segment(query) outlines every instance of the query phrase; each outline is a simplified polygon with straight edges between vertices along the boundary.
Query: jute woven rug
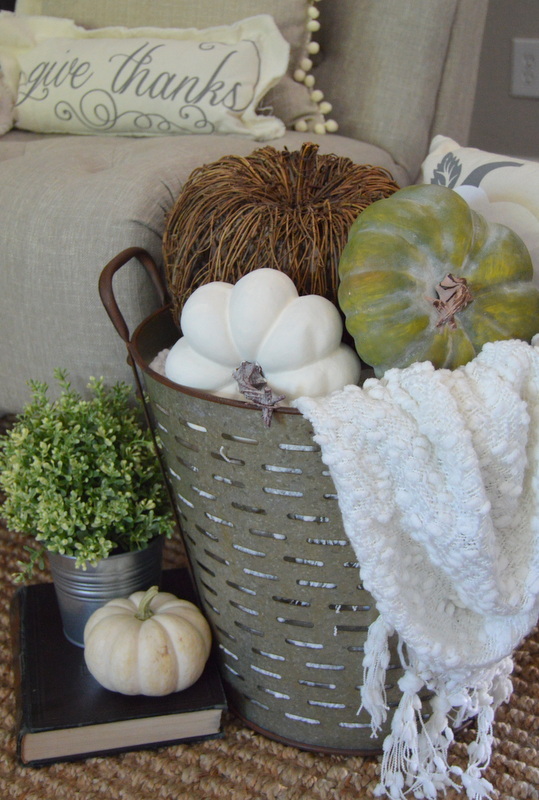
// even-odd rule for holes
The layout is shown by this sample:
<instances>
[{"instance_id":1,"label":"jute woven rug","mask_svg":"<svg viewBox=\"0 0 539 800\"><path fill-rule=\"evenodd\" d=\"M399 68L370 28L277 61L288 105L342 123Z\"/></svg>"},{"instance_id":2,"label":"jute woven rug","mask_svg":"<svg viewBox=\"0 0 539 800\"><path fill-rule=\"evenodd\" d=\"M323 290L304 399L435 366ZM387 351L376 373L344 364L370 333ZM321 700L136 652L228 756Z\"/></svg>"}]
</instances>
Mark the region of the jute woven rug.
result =
<instances>
[{"instance_id":1,"label":"jute woven rug","mask_svg":"<svg viewBox=\"0 0 539 800\"><path fill-rule=\"evenodd\" d=\"M251 731L229 714L225 720L225 736L221 739L106 757L93 758L73 763L60 763L38 769L22 766L17 762L14 729L14 700L9 627L9 604L16 587L11 577L23 552L24 538L0 526L0 654L1 710L0 799L5 800L78 800L170 800L354 800L373 797L378 775L377 758L332 756L300 751L270 740ZM517 654L514 676L514 694L510 703L499 709L495 726L494 754L487 775L502 799L539 800L539 633L537 629L522 645ZM183 551L178 541L167 545L164 567L180 566L183 562ZM454 763L462 763L466 742L472 733L463 732L452 750ZM462 793L450 791L444 797L450 800L462 797ZM44 571L36 576L36 581L51 580Z\"/></svg>"}]
</instances>

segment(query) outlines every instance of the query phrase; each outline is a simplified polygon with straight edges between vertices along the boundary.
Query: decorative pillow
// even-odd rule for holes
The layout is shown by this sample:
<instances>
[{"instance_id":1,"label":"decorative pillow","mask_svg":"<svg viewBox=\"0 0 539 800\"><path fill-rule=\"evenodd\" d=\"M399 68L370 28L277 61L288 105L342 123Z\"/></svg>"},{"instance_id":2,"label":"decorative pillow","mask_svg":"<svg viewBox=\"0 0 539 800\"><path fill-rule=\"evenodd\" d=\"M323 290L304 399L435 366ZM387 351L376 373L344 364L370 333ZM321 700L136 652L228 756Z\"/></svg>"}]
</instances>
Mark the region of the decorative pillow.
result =
<instances>
[{"instance_id":1,"label":"decorative pillow","mask_svg":"<svg viewBox=\"0 0 539 800\"><path fill-rule=\"evenodd\" d=\"M444 185L459 191L471 206L489 221L503 224L517 232L527 246L533 261L535 274L534 282L539 286L539 163L491 153L468 147L462 147L452 139L439 135L432 140L430 150L421 168L420 182Z\"/></svg>"},{"instance_id":2,"label":"decorative pillow","mask_svg":"<svg viewBox=\"0 0 539 800\"><path fill-rule=\"evenodd\" d=\"M221 25L228 25L244 18L265 13L271 15L291 48L287 73L277 86L269 91L264 101L264 107L284 121L287 127L304 131L309 130L318 133L337 130L337 124L332 120L325 120L332 108L314 84L314 77L311 71L313 58L319 58L319 44L311 38L320 29L320 17L317 5L321 0L228 0L221 2L212 0L92 0L17 0L16 9L19 14L42 15L73 18L78 24L88 28L122 25L130 27L152 26L201 29Z\"/></svg>"},{"instance_id":3,"label":"decorative pillow","mask_svg":"<svg viewBox=\"0 0 539 800\"><path fill-rule=\"evenodd\" d=\"M2 136L12 128L13 122L14 98L3 73L0 70L0 136Z\"/></svg>"},{"instance_id":4,"label":"decorative pillow","mask_svg":"<svg viewBox=\"0 0 539 800\"><path fill-rule=\"evenodd\" d=\"M17 127L41 133L114 134L147 135L193 133L239 133L263 140L280 137L285 129L280 119L255 113L266 91L284 76L288 64L289 46L270 15L260 15L230 25L207 29L106 28L88 31L68 19L14 17L20 24L11 48L5 45L6 36L0 15L0 62L5 77L15 95L14 122ZM25 36L34 42L25 47ZM14 19L12 14L8 25L13 28Z\"/></svg>"}]
</instances>

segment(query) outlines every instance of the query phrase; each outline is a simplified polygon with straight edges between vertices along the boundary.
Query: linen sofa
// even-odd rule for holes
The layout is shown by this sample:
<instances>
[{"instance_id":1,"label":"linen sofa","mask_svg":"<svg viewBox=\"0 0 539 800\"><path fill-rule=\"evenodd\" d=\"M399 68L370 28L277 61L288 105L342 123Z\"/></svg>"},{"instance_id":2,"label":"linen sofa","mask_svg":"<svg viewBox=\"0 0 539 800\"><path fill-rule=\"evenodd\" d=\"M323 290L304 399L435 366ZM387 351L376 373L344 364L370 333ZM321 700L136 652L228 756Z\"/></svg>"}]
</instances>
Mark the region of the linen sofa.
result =
<instances>
[{"instance_id":1,"label":"linen sofa","mask_svg":"<svg viewBox=\"0 0 539 800\"><path fill-rule=\"evenodd\" d=\"M112 328L98 296L97 283L102 267L123 248L137 245L149 251L159 264L166 216L187 177L197 167L228 154L246 155L263 144L247 131L156 135L115 135L97 128L89 134L23 128L24 118L0 137L0 277L0 413L18 412L29 398L28 379L52 382L55 367L67 368L75 388L83 390L90 376L103 375L106 381L131 380L124 347ZM277 148L298 149L305 140L319 143L321 152L347 156L357 163L386 167L401 186L415 181L433 135L442 134L465 144L470 120L487 0L229 0L221 3L205 0L18 0L15 10L19 22L37 15L74 20L77 26L92 30L109 26L187 29L227 25L257 14L271 13L288 46L286 72L261 102L270 118L284 121L276 138L265 142ZM115 278L115 295L130 328L145 318L158 303L141 266L135 265Z\"/></svg>"}]
</instances>

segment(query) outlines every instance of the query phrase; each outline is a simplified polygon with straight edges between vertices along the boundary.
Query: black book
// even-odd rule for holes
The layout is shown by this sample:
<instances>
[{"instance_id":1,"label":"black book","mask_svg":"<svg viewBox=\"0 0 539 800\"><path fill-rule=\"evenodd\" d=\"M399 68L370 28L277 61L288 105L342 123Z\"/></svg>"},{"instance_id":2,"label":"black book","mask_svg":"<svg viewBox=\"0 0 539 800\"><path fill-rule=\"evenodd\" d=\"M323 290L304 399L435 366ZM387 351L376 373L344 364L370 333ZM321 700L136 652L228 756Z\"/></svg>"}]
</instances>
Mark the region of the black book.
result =
<instances>
[{"instance_id":1,"label":"black book","mask_svg":"<svg viewBox=\"0 0 539 800\"><path fill-rule=\"evenodd\" d=\"M46 583L22 587L15 594L12 606L12 624L17 703L17 752L23 764L37 766L57 761L72 760L130 750L175 744L184 741L219 736L226 701L214 654L210 656L203 674L195 684L185 690L161 697L128 696L106 690L95 680L86 667L83 648L71 644L64 636L53 584ZM196 598L188 569L164 570L160 589L196 603Z\"/></svg>"}]
</instances>

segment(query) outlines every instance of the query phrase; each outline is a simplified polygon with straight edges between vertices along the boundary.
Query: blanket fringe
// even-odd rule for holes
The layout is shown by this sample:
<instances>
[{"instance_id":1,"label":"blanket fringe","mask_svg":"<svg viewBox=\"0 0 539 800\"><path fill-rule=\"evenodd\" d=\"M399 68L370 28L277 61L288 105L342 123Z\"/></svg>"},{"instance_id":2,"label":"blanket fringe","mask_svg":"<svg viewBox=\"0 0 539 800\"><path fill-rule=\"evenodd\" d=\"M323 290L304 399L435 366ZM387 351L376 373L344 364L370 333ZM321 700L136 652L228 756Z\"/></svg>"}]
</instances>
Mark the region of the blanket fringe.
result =
<instances>
[{"instance_id":1,"label":"blanket fringe","mask_svg":"<svg viewBox=\"0 0 539 800\"><path fill-rule=\"evenodd\" d=\"M481 684L473 689L463 689L448 691L442 679L434 687L432 679L427 682L422 678L417 663L405 663L401 653L404 672L398 683L402 695L393 717L390 733L384 739L380 782L374 793L379 797L384 795L394 800L404 800L409 793L419 800L434 800L449 787L464 789L469 800L489 800L493 787L481 774L490 761L493 737L492 729L496 707L509 699L512 687L509 677L512 670L512 659L505 659L493 668ZM386 671L389 664L389 639L395 631L379 617L370 627L365 645L364 666L364 683L361 691L363 708L370 714L373 736L377 734L386 718L388 709L385 689ZM466 770L448 764L448 751L454 737L451 725L459 725L474 716L477 721L476 739L468 745L468 765ZM420 691L426 686L435 692L429 699L431 712L426 722L423 718Z\"/></svg>"},{"instance_id":2,"label":"blanket fringe","mask_svg":"<svg viewBox=\"0 0 539 800\"><path fill-rule=\"evenodd\" d=\"M395 631L379 616L369 627L367 638L364 646L363 669L363 682L360 692L362 701L358 714L364 709L368 712L371 718L372 738L376 737L387 718L388 707L385 685L386 674L390 661L389 640Z\"/></svg>"},{"instance_id":3,"label":"blanket fringe","mask_svg":"<svg viewBox=\"0 0 539 800\"><path fill-rule=\"evenodd\" d=\"M442 693L430 700L433 710L429 721L425 724L421 716L422 703L418 693L425 683L411 669L398 681L403 693L394 716L390 733L384 741L380 784L376 791L378 796L385 794L393 800L404 800L408 793L419 799L434 800L449 787L460 788L457 779L470 800L488 800L491 796L492 786L481 774L490 759L492 739L492 722L494 714L491 703L485 694L477 714L478 737L469 746L469 763L466 771L448 764L448 750L453 738L448 716L451 706L447 696Z\"/></svg>"}]
</instances>

